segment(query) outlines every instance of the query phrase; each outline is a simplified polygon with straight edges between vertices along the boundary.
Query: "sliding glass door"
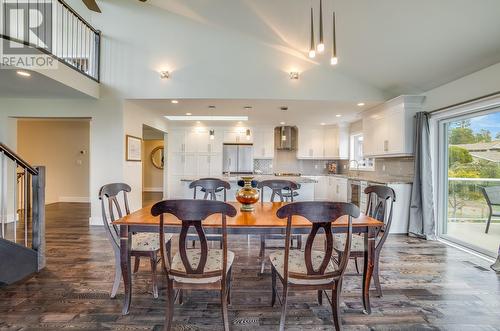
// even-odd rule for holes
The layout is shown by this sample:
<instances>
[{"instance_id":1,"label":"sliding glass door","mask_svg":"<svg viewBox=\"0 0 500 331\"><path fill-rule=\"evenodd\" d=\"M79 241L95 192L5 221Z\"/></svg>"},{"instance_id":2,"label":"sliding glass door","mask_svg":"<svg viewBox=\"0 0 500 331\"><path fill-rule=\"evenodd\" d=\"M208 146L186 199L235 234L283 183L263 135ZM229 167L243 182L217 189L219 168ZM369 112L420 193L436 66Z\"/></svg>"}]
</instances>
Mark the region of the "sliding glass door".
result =
<instances>
[{"instance_id":1,"label":"sliding glass door","mask_svg":"<svg viewBox=\"0 0 500 331\"><path fill-rule=\"evenodd\" d=\"M440 220L439 231L442 238L492 256L496 256L500 241L500 216L490 216L500 214L500 108L465 116L454 117L441 121L439 139L441 160L439 169L441 189L440 193L443 198L439 204Z\"/></svg>"}]
</instances>

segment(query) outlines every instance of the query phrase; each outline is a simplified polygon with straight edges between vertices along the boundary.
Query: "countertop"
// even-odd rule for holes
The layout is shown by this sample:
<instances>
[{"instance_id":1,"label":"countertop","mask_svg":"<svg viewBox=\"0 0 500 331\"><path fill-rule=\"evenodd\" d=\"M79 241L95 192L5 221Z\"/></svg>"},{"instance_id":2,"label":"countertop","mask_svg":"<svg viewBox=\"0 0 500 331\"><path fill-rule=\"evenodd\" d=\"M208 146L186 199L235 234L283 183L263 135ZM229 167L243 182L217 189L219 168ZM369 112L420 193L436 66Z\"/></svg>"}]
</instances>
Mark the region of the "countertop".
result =
<instances>
[{"instance_id":1,"label":"countertop","mask_svg":"<svg viewBox=\"0 0 500 331\"><path fill-rule=\"evenodd\" d=\"M285 176L263 175L253 175L254 180L260 181L274 179L290 180L300 184L317 183L318 181L308 176L299 176L301 177L293 176L289 176L291 177ZM240 180L242 176L252 176L250 175L233 175L231 176L220 176L214 177L231 183L235 183ZM200 178L191 178L187 177L180 180L186 182L191 182Z\"/></svg>"},{"instance_id":2,"label":"countertop","mask_svg":"<svg viewBox=\"0 0 500 331\"><path fill-rule=\"evenodd\" d=\"M379 177L375 179L361 176L350 176L346 174L323 174L321 175L304 175L302 176L315 177L328 176L344 178L351 180L362 181L370 182L371 183L387 185L394 184L394 185L399 184L412 184L412 180L407 178L389 177Z\"/></svg>"}]
</instances>

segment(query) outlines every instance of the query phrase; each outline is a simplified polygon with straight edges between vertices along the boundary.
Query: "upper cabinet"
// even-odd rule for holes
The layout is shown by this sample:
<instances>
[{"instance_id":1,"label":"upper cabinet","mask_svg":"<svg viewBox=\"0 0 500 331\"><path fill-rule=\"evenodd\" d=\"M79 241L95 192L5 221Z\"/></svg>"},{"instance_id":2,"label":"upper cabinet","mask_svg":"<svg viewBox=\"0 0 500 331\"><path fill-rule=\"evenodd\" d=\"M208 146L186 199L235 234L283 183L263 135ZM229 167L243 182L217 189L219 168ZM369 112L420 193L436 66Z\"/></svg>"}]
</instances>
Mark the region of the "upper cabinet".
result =
<instances>
[{"instance_id":1,"label":"upper cabinet","mask_svg":"<svg viewBox=\"0 0 500 331\"><path fill-rule=\"evenodd\" d=\"M321 127L298 127L298 140L297 159L348 159L349 139L348 126L323 126Z\"/></svg>"},{"instance_id":2,"label":"upper cabinet","mask_svg":"<svg viewBox=\"0 0 500 331\"><path fill-rule=\"evenodd\" d=\"M274 135L274 128L264 128L260 129L252 131L253 141L253 159L274 159L274 151L275 147L274 144L275 140Z\"/></svg>"},{"instance_id":3,"label":"upper cabinet","mask_svg":"<svg viewBox=\"0 0 500 331\"><path fill-rule=\"evenodd\" d=\"M414 115L422 109L423 96L400 96L385 103L373 109L363 113L363 151L365 156L376 157L412 156L414 152L414 131L415 126Z\"/></svg>"},{"instance_id":4,"label":"upper cabinet","mask_svg":"<svg viewBox=\"0 0 500 331\"><path fill-rule=\"evenodd\" d=\"M246 135L246 128L237 128L239 129L232 130L228 130L224 131L223 140L224 143L252 143L253 141L253 134L249 134L251 135L249 136Z\"/></svg>"}]
</instances>

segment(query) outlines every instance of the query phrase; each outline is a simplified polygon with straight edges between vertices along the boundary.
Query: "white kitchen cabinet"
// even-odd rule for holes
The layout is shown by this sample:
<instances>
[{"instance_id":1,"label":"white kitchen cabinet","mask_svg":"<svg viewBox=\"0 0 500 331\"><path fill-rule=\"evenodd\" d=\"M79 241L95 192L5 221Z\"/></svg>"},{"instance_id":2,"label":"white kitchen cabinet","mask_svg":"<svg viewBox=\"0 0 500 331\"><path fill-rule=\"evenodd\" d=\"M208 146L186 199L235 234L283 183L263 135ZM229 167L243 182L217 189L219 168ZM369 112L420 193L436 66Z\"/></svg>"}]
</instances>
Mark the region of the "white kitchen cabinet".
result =
<instances>
[{"instance_id":1,"label":"white kitchen cabinet","mask_svg":"<svg viewBox=\"0 0 500 331\"><path fill-rule=\"evenodd\" d=\"M274 134L274 128L268 128L266 129L262 129L256 130L252 132L253 138L253 155L254 159L274 159L274 148L275 150L274 141L275 141Z\"/></svg>"},{"instance_id":2,"label":"white kitchen cabinet","mask_svg":"<svg viewBox=\"0 0 500 331\"><path fill-rule=\"evenodd\" d=\"M314 200L320 200L318 201L325 200L329 200L328 197L328 189L329 177L327 176L310 176L312 177L307 177L317 181L318 182L314 184Z\"/></svg>"},{"instance_id":3,"label":"white kitchen cabinet","mask_svg":"<svg viewBox=\"0 0 500 331\"><path fill-rule=\"evenodd\" d=\"M298 138L297 159L324 159L324 128L311 128L299 127L298 132Z\"/></svg>"},{"instance_id":4,"label":"white kitchen cabinet","mask_svg":"<svg viewBox=\"0 0 500 331\"><path fill-rule=\"evenodd\" d=\"M185 131L183 130L173 130L169 132L167 137L168 147L167 151L173 153L184 153L185 151Z\"/></svg>"},{"instance_id":5,"label":"white kitchen cabinet","mask_svg":"<svg viewBox=\"0 0 500 331\"><path fill-rule=\"evenodd\" d=\"M416 112L421 110L424 97L418 96L400 96L364 113L363 122L363 133L364 139L363 152L365 156L374 157L389 157L413 155L414 131L414 116Z\"/></svg>"},{"instance_id":6,"label":"white kitchen cabinet","mask_svg":"<svg viewBox=\"0 0 500 331\"><path fill-rule=\"evenodd\" d=\"M348 182L347 178L331 176L330 178L329 176L329 185L328 190L329 194L328 199L332 201L339 202L347 202L348 200Z\"/></svg>"},{"instance_id":7,"label":"white kitchen cabinet","mask_svg":"<svg viewBox=\"0 0 500 331\"><path fill-rule=\"evenodd\" d=\"M348 159L349 143L349 132L347 126L336 126L327 126L316 128L299 127L298 131L298 140L297 159Z\"/></svg>"},{"instance_id":8,"label":"white kitchen cabinet","mask_svg":"<svg viewBox=\"0 0 500 331\"><path fill-rule=\"evenodd\" d=\"M251 136L247 137L246 132L246 128L240 128L242 129L232 130L228 130L224 131L223 136L223 142L226 143L252 143L253 141L253 135L251 131Z\"/></svg>"}]
</instances>

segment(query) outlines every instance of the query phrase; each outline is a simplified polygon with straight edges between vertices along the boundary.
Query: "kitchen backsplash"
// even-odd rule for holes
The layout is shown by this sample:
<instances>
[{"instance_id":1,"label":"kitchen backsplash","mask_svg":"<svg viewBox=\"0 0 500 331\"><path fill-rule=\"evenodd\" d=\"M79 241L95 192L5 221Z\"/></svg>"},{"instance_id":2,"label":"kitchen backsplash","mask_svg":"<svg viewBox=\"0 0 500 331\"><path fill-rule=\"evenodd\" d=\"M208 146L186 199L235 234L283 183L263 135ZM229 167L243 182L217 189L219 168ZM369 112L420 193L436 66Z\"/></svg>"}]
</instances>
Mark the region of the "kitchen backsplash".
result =
<instances>
[{"instance_id":1,"label":"kitchen backsplash","mask_svg":"<svg viewBox=\"0 0 500 331\"><path fill-rule=\"evenodd\" d=\"M414 170L414 157L401 157L399 158L380 158L375 160L375 171L359 171L359 175L356 170L353 171L349 170L349 161L339 161L338 172L344 174L355 177L359 176L368 179L378 180L391 179L399 179L410 182L413 180Z\"/></svg>"},{"instance_id":2,"label":"kitchen backsplash","mask_svg":"<svg viewBox=\"0 0 500 331\"><path fill-rule=\"evenodd\" d=\"M284 151L276 151L275 152L275 157L273 160L265 159L254 159L254 172L262 172L262 174L271 174L279 172L298 173L305 175L320 175L327 174L327 163L332 162L327 160L300 160L296 158L296 154L294 152Z\"/></svg>"},{"instance_id":3,"label":"kitchen backsplash","mask_svg":"<svg viewBox=\"0 0 500 331\"><path fill-rule=\"evenodd\" d=\"M395 179L412 182L414 173L414 159L411 157L406 157L402 158L386 158L376 159L374 171L357 171L348 171L349 161L338 161L338 173L357 177L361 177L374 180ZM300 173L304 175L323 175L328 173L326 166L329 161L325 160L298 160L293 153L287 152L278 152L274 160L266 159L254 159L254 171L257 173L268 174L272 174L276 172L283 172Z\"/></svg>"}]
</instances>

